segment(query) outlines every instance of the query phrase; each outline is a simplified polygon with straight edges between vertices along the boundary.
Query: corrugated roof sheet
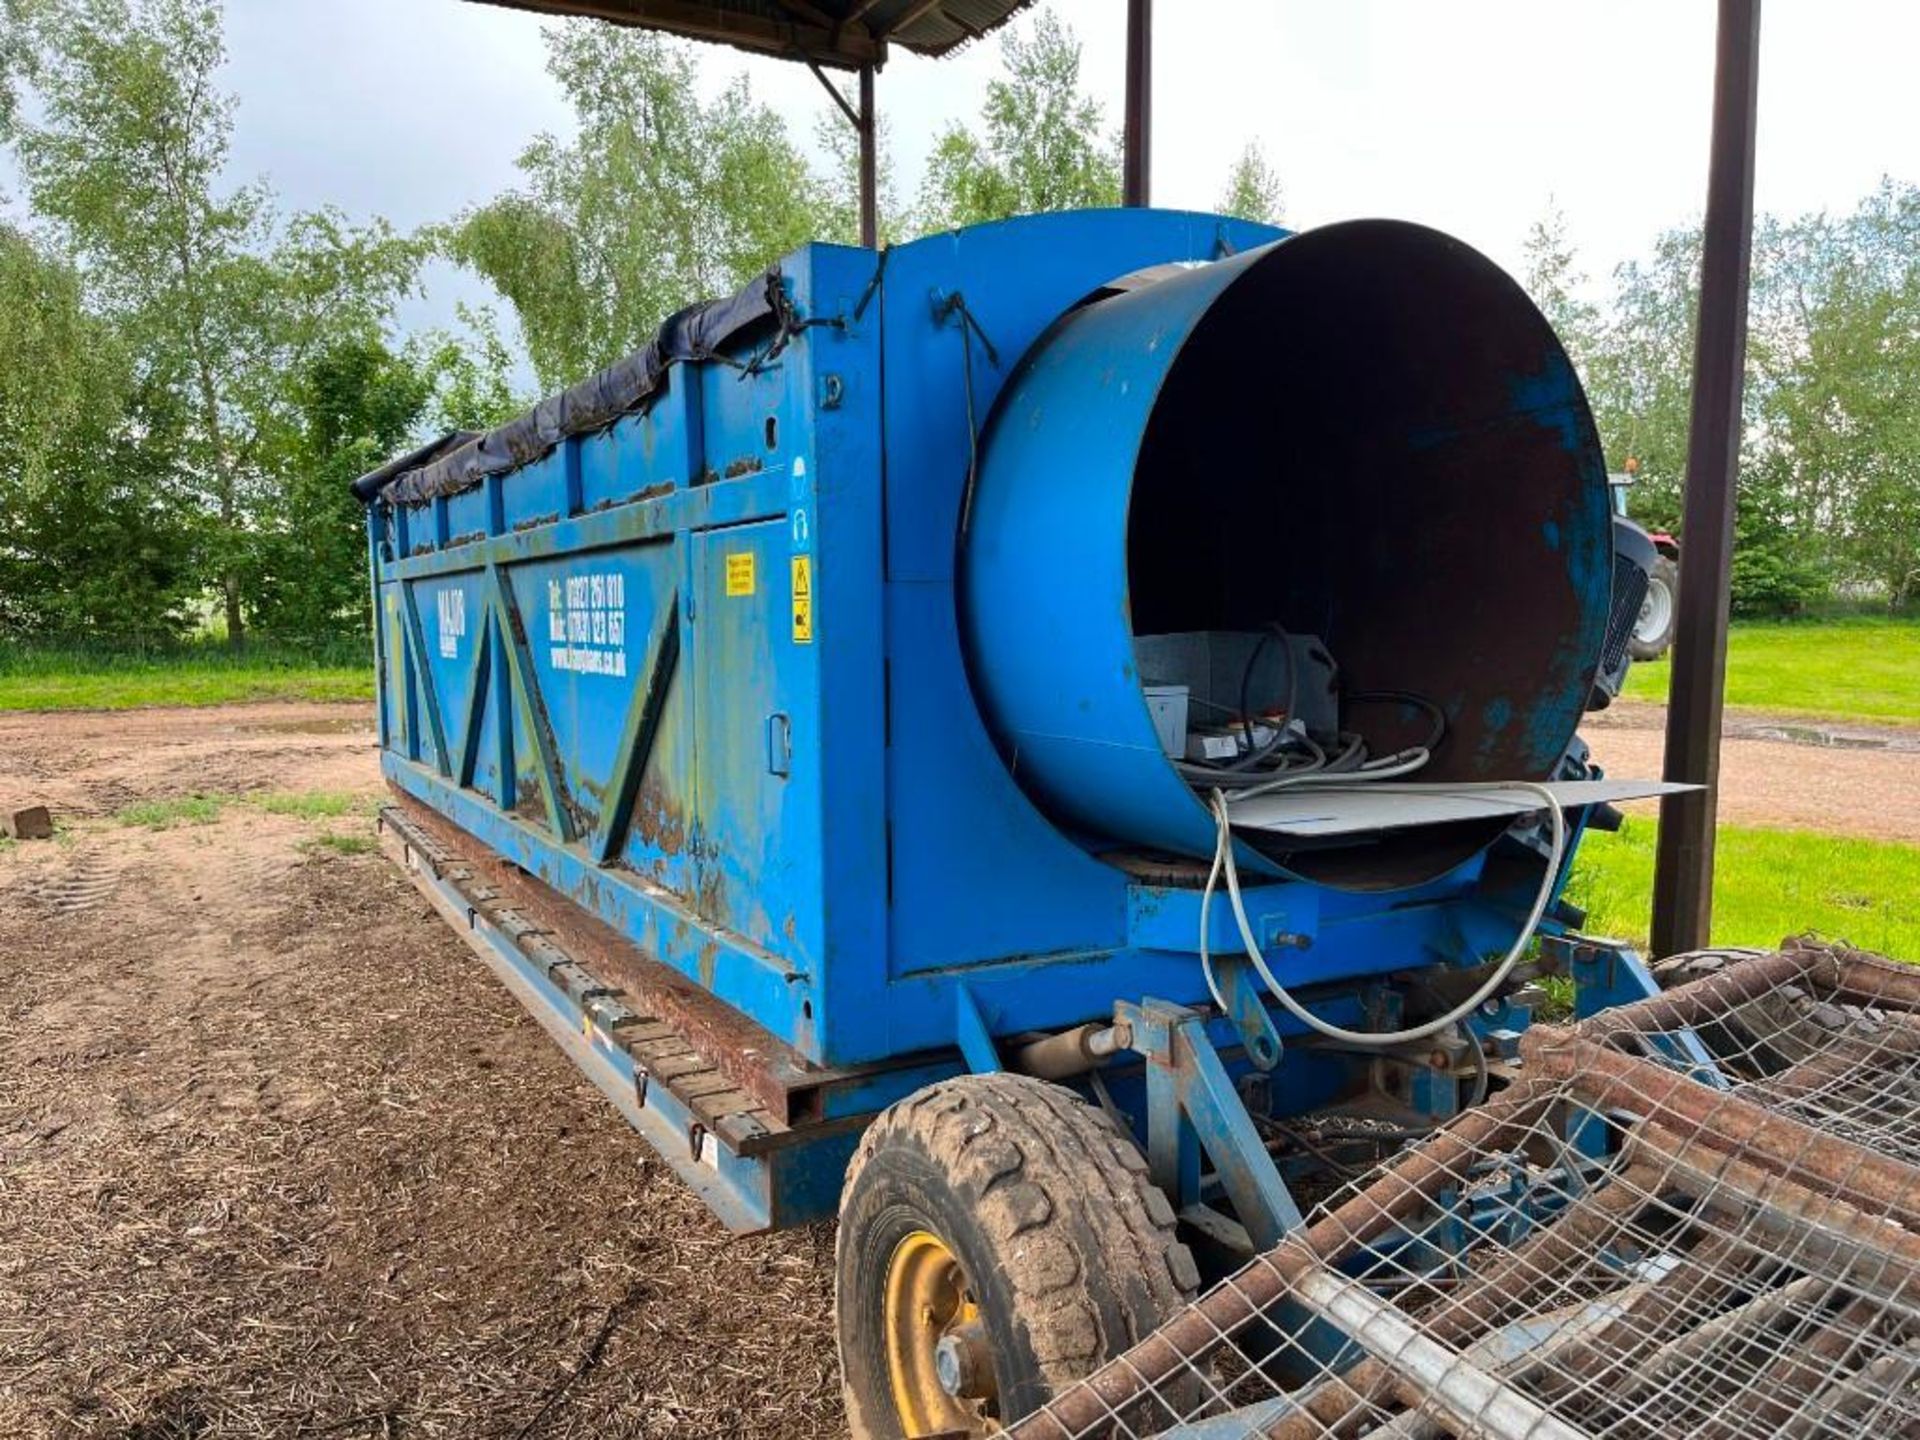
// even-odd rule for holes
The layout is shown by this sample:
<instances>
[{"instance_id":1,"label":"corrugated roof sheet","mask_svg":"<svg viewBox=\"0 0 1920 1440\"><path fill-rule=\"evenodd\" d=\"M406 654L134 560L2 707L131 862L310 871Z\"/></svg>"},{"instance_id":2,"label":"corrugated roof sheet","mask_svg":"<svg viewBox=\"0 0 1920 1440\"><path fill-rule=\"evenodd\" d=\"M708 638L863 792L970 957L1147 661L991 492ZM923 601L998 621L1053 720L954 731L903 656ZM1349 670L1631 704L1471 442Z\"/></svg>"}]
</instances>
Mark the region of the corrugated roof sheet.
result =
<instances>
[{"instance_id":1,"label":"corrugated roof sheet","mask_svg":"<svg viewBox=\"0 0 1920 1440\"><path fill-rule=\"evenodd\" d=\"M883 61L891 45L926 56L941 56L1003 24L1033 0L477 0L486 3L548 14L587 16L697 39L730 44L757 53L807 59L848 69Z\"/></svg>"}]
</instances>

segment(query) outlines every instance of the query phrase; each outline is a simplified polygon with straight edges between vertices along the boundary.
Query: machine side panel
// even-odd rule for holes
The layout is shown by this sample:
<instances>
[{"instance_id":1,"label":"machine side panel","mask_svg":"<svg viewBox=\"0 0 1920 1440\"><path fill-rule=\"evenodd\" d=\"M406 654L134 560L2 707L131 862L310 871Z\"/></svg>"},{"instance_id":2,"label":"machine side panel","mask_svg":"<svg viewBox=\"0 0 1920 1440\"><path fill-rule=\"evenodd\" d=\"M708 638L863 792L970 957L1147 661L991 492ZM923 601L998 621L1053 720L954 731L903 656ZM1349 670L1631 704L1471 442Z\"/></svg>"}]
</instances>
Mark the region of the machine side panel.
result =
<instances>
[{"instance_id":1,"label":"machine side panel","mask_svg":"<svg viewBox=\"0 0 1920 1440\"><path fill-rule=\"evenodd\" d=\"M876 981L884 971L884 813L880 633L877 306L863 338L845 320L874 271L870 254L811 246L787 262L796 315L815 320L815 263L830 273L817 324L748 335L728 364L676 365L651 407L455 496L381 511L374 528L385 770L393 781L816 1060L829 1058L828 914L841 929L832 947L844 973L847 1045L867 1059L887 1052ZM825 793L840 784L830 846ZM833 370L816 372L814 347L832 351Z\"/></svg>"},{"instance_id":2,"label":"machine side panel","mask_svg":"<svg viewBox=\"0 0 1920 1440\"><path fill-rule=\"evenodd\" d=\"M699 728L698 777L691 829L695 854L695 908L703 918L786 957L798 971L809 969L812 923L801 929L819 889L820 850L806 819L818 809L817 676L811 653L788 641L788 520L784 516L702 533L694 538L696 655L694 708Z\"/></svg>"},{"instance_id":3,"label":"machine side panel","mask_svg":"<svg viewBox=\"0 0 1920 1440\"><path fill-rule=\"evenodd\" d=\"M976 435L1021 356L1060 313L1111 280L1154 264L1215 258L1264 244L1282 233L1260 225L1170 212L1094 211L1033 218L928 238L895 251L885 278L886 332L887 621L892 744L888 752L892 856L891 967L896 976L1041 953L1110 948L1125 942L1125 878L1060 833L1017 786L987 732L966 677L953 592L956 544L970 461L969 425ZM1064 548L1060 584L1075 582Z\"/></svg>"},{"instance_id":4,"label":"machine side panel","mask_svg":"<svg viewBox=\"0 0 1920 1440\"><path fill-rule=\"evenodd\" d=\"M819 858L820 882L811 1003L802 995L797 1025L833 1060L873 1059L896 1054L887 992L888 800L882 465L882 299L877 286L887 260L866 250L814 245L798 296L807 313L833 322L810 328L796 357L795 395L810 408L810 473L794 480L788 517L783 591L794 607L779 629L780 641L812 655L818 678L818 707L808 745L821 776L818 811L808 841ZM810 608L796 589L803 583L811 593Z\"/></svg>"}]
</instances>

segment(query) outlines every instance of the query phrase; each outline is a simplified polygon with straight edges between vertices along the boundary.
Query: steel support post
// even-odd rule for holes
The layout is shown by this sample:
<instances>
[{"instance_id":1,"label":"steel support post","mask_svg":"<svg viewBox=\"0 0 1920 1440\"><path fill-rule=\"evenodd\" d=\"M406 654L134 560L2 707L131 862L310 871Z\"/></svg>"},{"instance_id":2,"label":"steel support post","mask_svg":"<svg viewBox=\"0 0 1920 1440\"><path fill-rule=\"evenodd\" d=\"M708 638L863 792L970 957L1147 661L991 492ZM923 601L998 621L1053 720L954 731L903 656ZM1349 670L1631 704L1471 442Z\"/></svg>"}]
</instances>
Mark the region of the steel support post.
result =
<instances>
[{"instance_id":1,"label":"steel support post","mask_svg":"<svg viewBox=\"0 0 1920 1440\"><path fill-rule=\"evenodd\" d=\"M1238 1220L1258 1250L1265 1251L1305 1222L1206 1032L1204 1016L1185 1007L1150 999L1136 1007L1123 1003L1115 1008L1116 1020L1128 1028L1134 1049L1146 1059L1149 1119L1147 1141L1152 1178L1180 1211L1200 1202L1201 1153L1212 1162L1214 1174L1233 1204Z\"/></svg>"},{"instance_id":2,"label":"steel support post","mask_svg":"<svg viewBox=\"0 0 1920 1440\"><path fill-rule=\"evenodd\" d=\"M857 125L859 144L859 211L860 243L867 248L876 248L878 244L877 185L877 125L875 91L875 67L870 64L861 67L859 72Z\"/></svg>"},{"instance_id":3,"label":"steel support post","mask_svg":"<svg viewBox=\"0 0 1920 1440\"><path fill-rule=\"evenodd\" d=\"M1710 165L1683 516L1687 576L1678 600L1663 773L1666 780L1698 783L1706 788L1662 799L1650 947L1659 958L1710 944L1717 798L1736 480L1739 455L1753 212L1760 0L1719 0Z\"/></svg>"},{"instance_id":4,"label":"steel support post","mask_svg":"<svg viewBox=\"0 0 1920 1440\"><path fill-rule=\"evenodd\" d=\"M868 248L878 248L877 183L877 118L875 92L875 64L862 65L858 72L857 103L851 102L817 62L807 57L807 66L855 131L857 138L857 170L859 243Z\"/></svg>"},{"instance_id":5,"label":"steel support post","mask_svg":"<svg viewBox=\"0 0 1920 1440\"><path fill-rule=\"evenodd\" d=\"M1144 207L1150 204L1151 60L1152 0L1128 0L1123 177L1123 203L1130 207Z\"/></svg>"}]
</instances>

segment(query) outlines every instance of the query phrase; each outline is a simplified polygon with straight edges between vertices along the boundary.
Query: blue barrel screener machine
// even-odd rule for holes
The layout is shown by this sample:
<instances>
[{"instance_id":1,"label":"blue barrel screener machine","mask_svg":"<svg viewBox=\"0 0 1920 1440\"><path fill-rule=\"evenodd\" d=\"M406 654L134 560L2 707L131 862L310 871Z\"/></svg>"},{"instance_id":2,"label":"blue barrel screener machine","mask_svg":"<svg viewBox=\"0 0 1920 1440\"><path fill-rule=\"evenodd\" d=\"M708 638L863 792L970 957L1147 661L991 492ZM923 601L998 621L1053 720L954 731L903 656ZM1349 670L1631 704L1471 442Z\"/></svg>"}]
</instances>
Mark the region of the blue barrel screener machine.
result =
<instances>
[{"instance_id":1,"label":"blue barrel screener machine","mask_svg":"<svg viewBox=\"0 0 1920 1440\"><path fill-rule=\"evenodd\" d=\"M1018 219L878 250L808 244L731 297L674 315L645 349L492 432L447 436L365 477L388 849L579 1066L726 1225L744 1233L838 1217L837 1327L854 1434L1642 1434L1563 1420L1548 1380L1578 1398L1609 1332L1651 1335L1676 1375L1727 1307L1612 1325L1577 1308L1723 1271L1608 1187L1711 1173L1697 1114L1628 1127L1617 1061L1787 1124L1747 1091L1827 1053L1812 1042L1762 1046L1707 1002L1756 1006L1758 972L1810 1014L1886 1015L1870 958L1796 951L1714 970L1668 992L1628 948L1578 935L1583 915L1562 893L1583 832L1619 821L1612 802L1673 788L1602 776L1575 732L1619 688L1654 549L1613 507L1583 390L1553 330L1512 280L1459 241L1407 223L1362 220L1295 234L1210 215L1127 209ZM1502 1265L1516 1314L1433 1315ZM1709 1001L1646 1019L1630 1063L1604 1024L1706 986ZM1553 1242L1555 1293L1524 1309L1527 1246ZM1808 1294L1805 1268L1725 1295ZM1569 1268L1598 1256L1612 1268L1575 1291ZM1549 993L1575 1023L1530 1026ZM1848 1376L1886 1359L1856 1345ZM1706 1433L1665 1417L1645 1434ZM1910 1341L1875 1321L1895 1361Z\"/></svg>"}]
</instances>

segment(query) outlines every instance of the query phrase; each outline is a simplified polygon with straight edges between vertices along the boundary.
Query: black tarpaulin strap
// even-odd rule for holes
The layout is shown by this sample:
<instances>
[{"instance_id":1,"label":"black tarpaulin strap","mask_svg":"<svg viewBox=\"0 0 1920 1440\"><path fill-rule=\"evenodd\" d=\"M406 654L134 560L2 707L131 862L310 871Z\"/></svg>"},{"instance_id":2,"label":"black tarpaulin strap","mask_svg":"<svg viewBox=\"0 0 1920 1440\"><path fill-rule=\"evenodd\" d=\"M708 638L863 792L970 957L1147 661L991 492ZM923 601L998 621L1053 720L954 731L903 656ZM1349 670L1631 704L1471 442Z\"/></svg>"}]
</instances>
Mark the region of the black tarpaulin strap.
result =
<instances>
[{"instance_id":1,"label":"black tarpaulin strap","mask_svg":"<svg viewBox=\"0 0 1920 1440\"><path fill-rule=\"evenodd\" d=\"M540 402L527 412L486 432L453 432L353 481L353 492L360 500L412 506L473 489L490 476L507 473L541 458L567 437L595 432L642 407L661 387L669 367L678 362L720 359L722 348L772 319L780 330L775 350L799 325L777 267L764 273L733 296L692 305L667 318L646 346L587 379Z\"/></svg>"}]
</instances>

